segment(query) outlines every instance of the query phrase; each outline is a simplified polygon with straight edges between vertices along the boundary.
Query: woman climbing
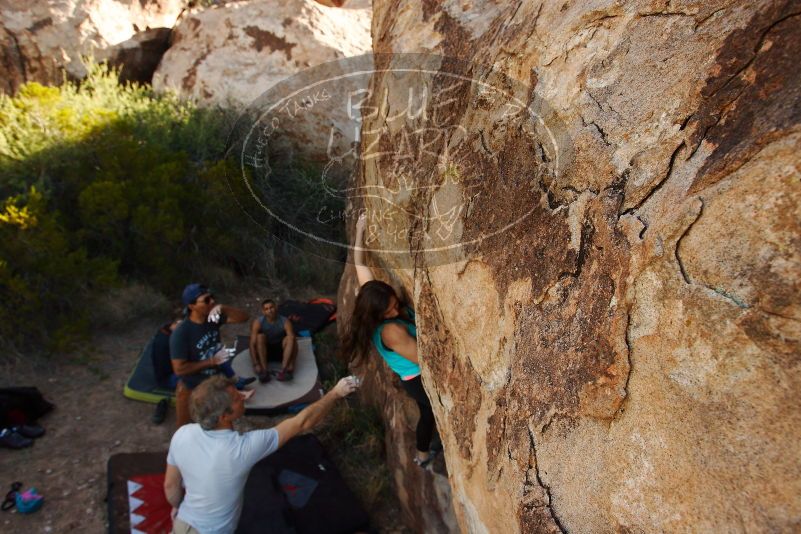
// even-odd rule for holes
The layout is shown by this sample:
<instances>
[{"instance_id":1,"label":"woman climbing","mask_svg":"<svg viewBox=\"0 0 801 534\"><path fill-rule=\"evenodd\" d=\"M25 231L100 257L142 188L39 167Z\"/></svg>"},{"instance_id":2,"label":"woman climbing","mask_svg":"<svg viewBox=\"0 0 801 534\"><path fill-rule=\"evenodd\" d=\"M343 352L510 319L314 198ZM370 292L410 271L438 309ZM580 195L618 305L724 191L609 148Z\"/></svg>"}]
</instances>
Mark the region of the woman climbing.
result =
<instances>
[{"instance_id":1,"label":"woman climbing","mask_svg":"<svg viewBox=\"0 0 801 534\"><path fill-rule=\"evenodd\" d=\"M422 385L416 339L416 332L413 309L403 305L392 287L384 282L375 280L372 271L364 262L364 238L366 217L363 213L357 221L354 248L354 263L360 287L351 320L346 329L341 348L344 359L349 363L358 363L369 356L371 343L390 367L400 378L403 388L419 407L420 415L416 430L416 443L417 453L414 461L419 466L426 467L434 457L430 448L435 426L435 421L431 405Z\"/></svg>"}]
</instances>

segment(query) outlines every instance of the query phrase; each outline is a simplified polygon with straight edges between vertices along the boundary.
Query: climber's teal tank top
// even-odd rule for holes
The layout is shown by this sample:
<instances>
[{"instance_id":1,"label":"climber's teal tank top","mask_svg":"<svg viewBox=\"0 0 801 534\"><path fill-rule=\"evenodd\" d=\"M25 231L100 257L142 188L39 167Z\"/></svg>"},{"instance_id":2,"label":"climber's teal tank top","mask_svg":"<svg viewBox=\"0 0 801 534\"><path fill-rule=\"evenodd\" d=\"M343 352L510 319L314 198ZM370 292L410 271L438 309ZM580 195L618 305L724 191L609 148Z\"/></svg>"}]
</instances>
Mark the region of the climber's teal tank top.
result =
<instances>
[{"instance_id":1,"label":"climber's teal tank top","mask_svg":"<svg viewBox=\"0 0 801 534\"><path fill-rule=\"evenodd\" d=\"M419 365L409 360L396 352L385 347L382 341L381 336L384 326L390 323L398 323L405 326L410 335L416 339L416 327L414 323L401 318L398 318L385 321L376 328L373 335L373 342L377 350L393 371L400 376L402 380L409 380L420 375L420 369ZM410 308L406 308L407 315L414 321L414 312Z\"/></svg>"}]
</instances>

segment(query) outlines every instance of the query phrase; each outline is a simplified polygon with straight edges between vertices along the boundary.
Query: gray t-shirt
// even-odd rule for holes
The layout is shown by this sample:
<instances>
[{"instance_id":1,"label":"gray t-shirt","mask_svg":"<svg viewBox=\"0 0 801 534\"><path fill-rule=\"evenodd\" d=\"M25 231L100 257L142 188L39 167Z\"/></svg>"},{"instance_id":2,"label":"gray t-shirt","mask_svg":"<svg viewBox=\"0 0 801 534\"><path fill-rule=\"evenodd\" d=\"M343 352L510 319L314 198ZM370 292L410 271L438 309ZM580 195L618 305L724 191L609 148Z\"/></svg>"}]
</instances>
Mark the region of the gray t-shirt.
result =
<instances>
[{"instance_id":1,"label":"gray t-shirt","mask_svg":"<svg viewBox=\"0 0 801 534\"><path fill-rule=\"evenodd\" d=\"M178 429L172 438L166 463L178 468L182 476L186 494L178 510L178 518L192 526L203 534L229 534L235 532L242 509L244 487L250 470L257 462L277 450L279 438L278 432L274 428L252 431L240 434L232 430L205 431L197 424L187 424Z\"/></svg>"},{"instance_id":2,"label":"gray t-shirt","mask_svg":"<svg viewBox=\"0 0 801 534\"><path fill-rule=\"evenodd\" d=\"M200 324L195 323L188 319L183 320L176 328L170 336L170 359L183 360L195 362L213 357L222 347L219 329L227 321L227 317L223 313L218 323L207 322ZM191 390L205 379L219 371L215 368L211 368L191 375L183 375L181 379Z\"/></svg>"}]
</instances>

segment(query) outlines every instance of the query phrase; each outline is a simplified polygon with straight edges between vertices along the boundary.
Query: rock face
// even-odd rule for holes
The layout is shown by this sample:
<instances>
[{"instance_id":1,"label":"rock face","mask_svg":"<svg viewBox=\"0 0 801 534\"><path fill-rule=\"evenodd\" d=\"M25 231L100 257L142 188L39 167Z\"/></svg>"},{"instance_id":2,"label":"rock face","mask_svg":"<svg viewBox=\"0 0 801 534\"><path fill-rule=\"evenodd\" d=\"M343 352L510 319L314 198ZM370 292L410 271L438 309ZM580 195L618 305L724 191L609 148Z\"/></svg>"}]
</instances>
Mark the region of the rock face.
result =
<instances>
[{"instance_id":1,"label":"rock face","mask_svg":"<svg viewBox=\"0 0 801 534\"><path fill-rule=\"evenodd\" d=\"M407 164L397 151L362 158L359 186L383 189L396 209L388 212L376 197L352 199L377 217L370 230L371 259L414 299L424 380L442 437L458 527L465 532L549 532L796 531L801 521L801 286L801 72L801 3L794 1L739 1L499 3L485 0L436 4L375 0L373 18L374 50L383 53L420 52L462 59L474 66L461 72L475 82L445 86L444 78L429 78L425 112L396 120L413 82L383 73L373 77L373 114L363 120L363 146L400 147L428 120L440 128L440 142L427 144ZM412 428L401 393L387 384L387 371L380 362L366 389L384 409L393 443L390 457L406 512L420 530L435 527L411 507L440 508L439 501L413 502L409 495L426 495L433 484L410 466ZM447 258L433 252L431 231L442 207L449 208L452 247ZM515 97L543 121L507 114ZM344 310L352 301L352 272L346 271L340 298ZM486 84L504 86L512 96L489 95ZM455 62L439 60L443 73Z\"/></svg>"},{"instance_id":2,"label":"rock face","mask_svg":"<svg viewBox=\"0 0 801 534\"><path fill-rule=\"evenodd\" d=\"M107 61L109 65L119 69L119 77L122 82L136 82L142 84L151 83L155 71L164 54L169 47L171 28L156 28L146 30L138 33L128 40L107 50L101 57Z\"/></svg>"},{"instance_id":3,"label":"rock face","mask_svg":"<svg viewBox=\"0 0 801 534\"><path fill-rule=\"evenodd\" d=\"M184 18L174 30L173 41L154 77L153 86L157 91L169 88L207 103L223 103L248 104L273 85L305 68L345 57L355 56L371 51L370 26L371 10L362 4L353 3L344 8L328 7L309 0L234 2L192 13Z\"/></svg>"},{"instance_id":4,"label":"rock face","mask_svg":"<svg viewBox=\"0 0 801 534\"><path fill-rule=\"evenodd\" d=\"M0 34L3 38L0 53L0 77L3 81L1 90L12 95L23 82L32 81L52 85L61 83L66 73L67 78L80 79L87 73L81 56L106 57L112 53L109 49L132 38L135 34L148 28L171 28L185 4L182 0L102 0L49 2L20 0L6 0L0 13Z\"/></svg>"}]
</instances>

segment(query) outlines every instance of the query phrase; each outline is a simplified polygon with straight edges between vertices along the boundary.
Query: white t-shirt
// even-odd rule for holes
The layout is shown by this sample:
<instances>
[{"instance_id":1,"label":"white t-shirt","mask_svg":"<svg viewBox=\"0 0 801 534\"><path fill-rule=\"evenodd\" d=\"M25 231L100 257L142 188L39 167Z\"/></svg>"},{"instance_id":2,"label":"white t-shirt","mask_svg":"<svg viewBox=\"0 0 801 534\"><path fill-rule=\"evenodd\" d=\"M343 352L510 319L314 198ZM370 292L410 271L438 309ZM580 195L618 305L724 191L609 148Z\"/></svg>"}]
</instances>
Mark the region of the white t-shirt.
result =
<instances>
[{"instance_id":1,"label":"white t-shirt","mask_svg":"<svg viewBox=\"0 0 801 534\"><path fill-rule=\"evenodd\" d=\"M166 463L179 468L186 492L178 512L178 518L192 526L203 534L228 534L235 532L242 507L244 486L251 468L260 460L277 450L279 437L275 429L256 430L240 434L232 430L205 431L197 424L189 424L181 427L172 438Z\"/></svg>"}]
</instances>

